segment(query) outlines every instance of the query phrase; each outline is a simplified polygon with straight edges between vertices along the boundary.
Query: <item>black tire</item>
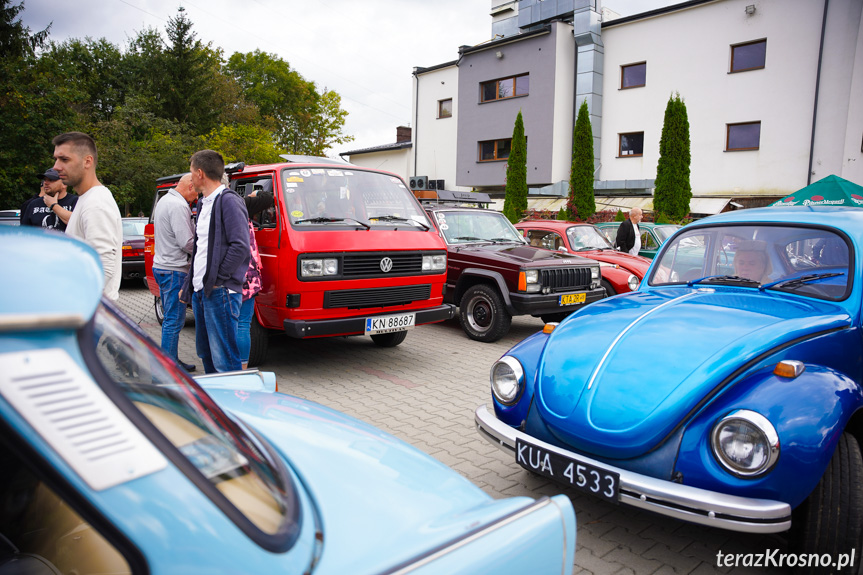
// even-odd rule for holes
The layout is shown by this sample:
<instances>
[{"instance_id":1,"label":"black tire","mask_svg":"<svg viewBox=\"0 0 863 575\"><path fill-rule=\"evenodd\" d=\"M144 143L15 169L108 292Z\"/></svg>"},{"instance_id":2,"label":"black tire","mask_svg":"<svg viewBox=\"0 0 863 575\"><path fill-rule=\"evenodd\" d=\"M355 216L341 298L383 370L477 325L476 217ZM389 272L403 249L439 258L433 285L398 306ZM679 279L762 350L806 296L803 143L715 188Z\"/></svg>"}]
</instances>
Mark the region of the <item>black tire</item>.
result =
<instances>
[{"instance_id":1,"label":"black tire","mask_svg":"<svg viewBox=\"0 0 863 575\"><path fill-rule=\"evenodd\" d=\"M467 290L459 304L460 322L463 329L469 338L479 341L488 343L496 341L508 333L511 325L512 317L506 308L501 297L495 288L486 284L477 284Z\"/></svg>"},{"instance_id":2,"label":"black tire","mask_svg":"<svg viewBox=\"0 0 863 575\"><path fill-rule=\"evenodd\" d=\"M863 537L863 461L859 444L852 435L844 432L821 480L809 496L793 513L790 549L803 554L829 554L833 559L856 548L856 556L861 557ZM799 573L834 573L832 569L805 568L796 570Z\"/></svg>"},{"instance_id":3,"label":"black tire","mask_svg":"<svg viewBox=\"0 0 863 575\"><path fill-rule=\"evenodd\" d=\"M539 317L545 323L558 323L564 320L570 313L556 313L554 314L546 314Z\"/></svg>"},{"instance_id":4,"label":"black tire","mask_svg":"<svg viewBox=\"0 0 863 575\"><path fill-rule=\"evenodd\" d=\"M160 296L156 296L154 304L155 313L158 323L162 326L164 319L164 311L162 303Z\"/></svg>"},{"instance_id":5,"label":"black tire","mask_svg":"<svg viewBox=\"0 0 863 575\"><path fill-rule=\"evenodd\" d=\"M248 365L250 367L261 365L265 360L268 352L269 334L267 329L260 325L256 317L253 315L250 325L250 351Z\"/></svg>"},{"instance_id":6,"label":"black tire","mask_svg":"<svg viewBox=\"0 0 863 575\"><path fill-rule=\"evenodd\" d=\"M618 293L611 284L611 283L604 279L601 279L601 286L605 288L606 292L606 297L612 297Z\"/></svg>"},{"instance_id":7,"label":"black tire","mask_svg":"<svg viewBox=\"0 0 863 575\"><path fill-rule=\"evenodd\" d=\"M370 337L377 346L387 348L398 346L400 344L404 341L407 335L407 331L399 331L390 333L370 335Z\"/></svg>"}]
</instances>

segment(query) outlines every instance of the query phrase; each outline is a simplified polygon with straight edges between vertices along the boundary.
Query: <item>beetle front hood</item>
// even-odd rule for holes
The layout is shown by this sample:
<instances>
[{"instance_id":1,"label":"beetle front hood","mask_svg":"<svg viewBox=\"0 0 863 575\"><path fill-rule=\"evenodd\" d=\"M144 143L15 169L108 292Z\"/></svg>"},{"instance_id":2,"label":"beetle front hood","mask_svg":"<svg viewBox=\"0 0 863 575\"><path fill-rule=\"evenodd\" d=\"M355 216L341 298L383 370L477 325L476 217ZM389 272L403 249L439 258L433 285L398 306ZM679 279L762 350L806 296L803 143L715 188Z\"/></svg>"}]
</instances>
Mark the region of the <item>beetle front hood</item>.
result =
<instances>
[{"instance_id":1,"label":"beetle front hood","mask_svg":"<svg viewBox=\"0 0 863 575\"><path fill-rule=\"evenodd\" d=\"M524 497L495 501L466 479L431 457L373 426L311 402L278 393L253 393L213 390L211 394L217 402L254 428L271 442L300 477L319 514L324 544L323 553L315 573L344 573L383 572L399 562L419 555L478 526L529 504L531 500Z\"/></svg>"},{"instance_id":2,"label":"beetle front hood","mask_svg":"<svg viewBox=\"0 0 863 575\"><path fill-rule=\"evenodd\" d=\"M535 406L552 434L564 443L602 457L626 459L642 455L657 445L717 386L745 364L784 343L824 331L849 327L852 320L841 307L826 302L789 297L775 292L743 293L738 289L675 289L628 293L613 300L597 302L560 325L548 339L538 371Z\"/></svg>"}]
</instances>

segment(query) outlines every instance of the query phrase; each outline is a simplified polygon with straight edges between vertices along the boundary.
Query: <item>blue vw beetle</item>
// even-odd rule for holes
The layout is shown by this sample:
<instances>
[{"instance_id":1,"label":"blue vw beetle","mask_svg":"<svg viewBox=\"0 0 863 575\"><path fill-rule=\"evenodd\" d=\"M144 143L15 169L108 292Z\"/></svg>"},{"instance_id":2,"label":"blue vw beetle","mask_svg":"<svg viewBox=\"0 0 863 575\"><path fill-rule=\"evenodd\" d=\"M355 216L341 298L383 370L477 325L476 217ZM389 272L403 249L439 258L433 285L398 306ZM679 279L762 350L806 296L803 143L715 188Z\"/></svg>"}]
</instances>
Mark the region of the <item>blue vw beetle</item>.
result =
<instances>
[{"instance_id":1,"label":"blue vw beetle","mask_svg":"<svg viewBox=\"0 0 863 575\"><path fill-rule=\"evenodd\" d=\"M665 243L638 290L598 302L514 346L491 369L493 410L482 404L474 413L479 432L527 470L616 503L626 504L699 524L752 533L790 532L790 549L812 553L860 553L863 512L863 465L859 441L863 440L863 339L861 333L863 290L863 209L797 208L754 209L722 214L684 227Z\"/></svg>"},{"instance_id":2,"label":"blue vw beetle","mask_svg":"<svg viewBox=\"0 0 863 575\"><path fill-rule=\"evenodd\" d=\"M102 270L95 252L77 240L39 230L6 227L0 230L0 540L0 574L113 573L312 573L316 574L413 573L572 573L575 543L575 516L569 499L562 495L538 500L521 497L496 501L443 464L376 428L316 404L278 393L273 374L254 371L192 378L164 356L151 340L112 305L102 300Z\"/></svg>"}]
</instances>

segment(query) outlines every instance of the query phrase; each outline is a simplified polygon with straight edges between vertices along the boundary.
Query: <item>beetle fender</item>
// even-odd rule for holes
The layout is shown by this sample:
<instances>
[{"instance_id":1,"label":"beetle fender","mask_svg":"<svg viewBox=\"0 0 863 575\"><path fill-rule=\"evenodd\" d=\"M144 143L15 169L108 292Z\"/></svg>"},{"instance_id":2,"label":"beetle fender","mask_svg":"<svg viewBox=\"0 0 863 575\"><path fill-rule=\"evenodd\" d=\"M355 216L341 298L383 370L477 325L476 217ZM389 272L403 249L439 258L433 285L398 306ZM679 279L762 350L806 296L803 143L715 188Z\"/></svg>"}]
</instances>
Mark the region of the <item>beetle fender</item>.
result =
<instances>
[{"instance_id":1,"label":"beetle fender","mask_svg":"<svg viewBox=\"0 0 863 575\"><path fill-rule=\"evenodd\" d=\"M849 419L863 404L863 394L854 381L840 372L808 363L805 370L799 377L792 379L776 376L768 369L763 369L737 384L710 404L688 425L681 443L675 470L681 474L685 484L737 495L785 501L795 508L807 497L823 475ZM738 409L752 410L766 417L775 427L780 443L780 456L774 468L758 478L743 479L734 476L718 463L711 447L710 436L715 423L721 418Z\"/></svg>"}]
</instances>

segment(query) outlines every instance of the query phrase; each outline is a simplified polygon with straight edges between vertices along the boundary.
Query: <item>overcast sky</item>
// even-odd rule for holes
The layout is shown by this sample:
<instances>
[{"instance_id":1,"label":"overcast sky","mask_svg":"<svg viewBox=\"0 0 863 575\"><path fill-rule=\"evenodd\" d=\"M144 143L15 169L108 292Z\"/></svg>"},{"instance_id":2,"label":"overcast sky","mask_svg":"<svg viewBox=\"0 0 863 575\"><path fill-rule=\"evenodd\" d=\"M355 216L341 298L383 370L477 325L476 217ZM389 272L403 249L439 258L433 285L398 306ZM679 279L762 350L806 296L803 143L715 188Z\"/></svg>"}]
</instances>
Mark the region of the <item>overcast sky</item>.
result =
<instances>
[{"instance_id":1,"label":"overcast sky","mask_svg":"<svg viewBox=\"0 0 863 575\"><path fill-rule=\"evenodd\" d=\"M414 67L428 67L457 59L460 45L474 45L491 39L490 0L75 0L24 0L23 21L34 32L51 25L50 38L57 42L72 38L104 38L123 49L138 32L151 26L163 33L168 20L183 6L199 40L222 48L226 58L235 52L250 52L256 49L275 54L290 63L305 79L340 93L343 108L349 112L344 131L356 140L329 150L328 155L395 142L396 126L410 125L412 73ZM603 5L625 16L676 3L672 0L604 0Z\"/></svg>"}]
</instances>

